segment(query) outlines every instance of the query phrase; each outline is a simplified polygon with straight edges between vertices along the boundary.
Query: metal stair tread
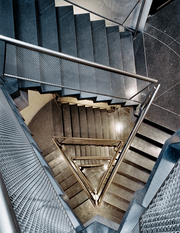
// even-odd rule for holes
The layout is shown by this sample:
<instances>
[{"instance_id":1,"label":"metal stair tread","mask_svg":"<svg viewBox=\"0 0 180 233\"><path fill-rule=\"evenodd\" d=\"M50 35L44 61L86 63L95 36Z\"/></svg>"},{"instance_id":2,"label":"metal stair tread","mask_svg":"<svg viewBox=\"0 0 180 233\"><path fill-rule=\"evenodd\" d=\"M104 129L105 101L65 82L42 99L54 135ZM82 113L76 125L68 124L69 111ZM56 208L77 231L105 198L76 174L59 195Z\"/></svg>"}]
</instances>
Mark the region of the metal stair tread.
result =
<instances>
[{"instance_id":1,"label":"metal stair tread","mask_svg":"<svg viewBox=\"0 0 180 233\"><path fill-rule=\"evenodd\" d=\"M75 15L76 36L77 44L77 49L78 57L89 61L94 61L93 50L92 36L91 27L90 16L87 12L86 14L83 14ZM96 81L95 68L82 65L80 65L79 68L80 82L80 86L82 90L90 91L92 92L96 92ZM90 99L97 98L95 94L86 93L81 91L80 98L81 99L92 98Z\"/></svg>"},{"instance_id":2,"label":"metal stair tread","mask_svg":"<svg viewBox=\"0 0 180 233\"><path fill-rule=\"evenodd\" d=\"M56 13L54 1L50 0L37 0L36 3L36 11L38 26L37 31L38 29L38 45L55 51L59 51L58 38L57 28ZM46 63L46 69L41 71L41 80L43 81L50 82L49 78L50 76L53 81L51 82L57 84L61 85L61 80L60 63L59 59L54 58L50 56L44 55L40 57L40 63L42 66ZM62 88L41 84L41 88L43 93L50 92L60 92Z\"/></svg>"},{"instance_id":3,"label":"metal stair tread","mask_svg":"<svg viewBox=\"0 0 180 233\"><path fill-rule=\"evenodd\" d=\"M167 133L162 131L163 130L158 129L153 126L150 125L143 122L140 127L138 131L138 133L139 133L145 136L153 139L154 140L155 140L160 143L164 144L165 142L171 135Z\"/></svg>"},{"instance_id":4,"label":"metal stair tread","mask_svg":"<svg viewBox=\"0 0 180 233\"><path fill-rule=\"evenodd\" d=\"M45 156L44 155L44 159L45 159L47 163L51 163L50 162L58 157L59 157L60 154L58 149L56 147L55 150L54 150Z\"/></svg>"},{"instance_id":5,"label":"metal stair tread","mask_svg":"<svg viewBox=\"0 0 180 233\"><path fill-rule=\"evenodd\" d=\"M109 63L110 67L116 68L122 70L123 70L122 52L121 49L121 43L119 31L119 26L112 26L106 28L107 36L108 47L109 57ZM113 95L117 96L118 97L124 98L126 97L125 92L124 80L124 76L122 75L112 73L111 76L112 91ZM114 97L113 102L113 104L118 103L122 103L122 100L120 99L115 99Z\"/></svg>"},{"instance_id":6,"label":"metal stair tread","mask_svg":"<svg viewBox=\"0 0 180 233\"><path fill-rule=\"evenodd\" d=\"M77 47L76 38L75 23L73 11L73 7L71 6L65 6L61 7L57 7L56 9L57 23L58 31L59 51L66 54L77 57ZM61 68L62 80L62 85L67 86L74 88L79 89L79 75L78 64L75 63L62 60ZM63 88L62 92L62 96L74 96L78 97L80 94L80 92L76 90L65 89Z\"/></svg>"},{"instance_id":7,"label":"metal stair tread","mask_svg":"<svg viewBox=\"0 0 180 233\"><path fill-rule=\"evenodd\" d=\"M132 192L129 192L121 187L119 187L113 183L112 183L109 188L108 191L108 192L120 197L121 198L129 202L130 202L133 196Z\"/></svg>"},{"instance_id":8,"label":"metal stair tread","mask_svg":"<svg viewBox=\"0 0 180 233\"><path fill-rule=\"evenodd\" d=\"M38 41L37 26L36 17L35 0L29 1L31 2L27 1L19 0L21 1L14 1L14 17L15 31L16 39L36 45L38 45ZM39 62L36 58L36 56L29 56L25 50L20 52L17 48L17 62L19 62L19 68L17 71L17 76L28 78L34 78L34 75L39 82L40 80L40 69ZM18 80L18 84L19 88L36 88L42 86L38 83L22 80ZM21 68L22 65L26 67L26 69ZM28 13L28 18L27 16Z\"/></svg>"},{"instance_id":9,"label":"metal stair tread","mask_svg":"<svg viewBox=\"0 0 180 233\"><path fill-rule=\"evenodd\" d=\"M161 150L162 149L158 147L153 145L150 143L140 138L135 137L131 145L132 147L137 148L137 149L142 151L154 157L158 158L159 154Z\"/></svg>"},{"instance_id":10,"label":"metal stair tread","mask_svg":"<svg viewBox=\"0 0 180 233\"><path fill-rule=\"evenodd\" d=\"M155 162L146 158L135 152L130 150L129 149L125 157L126 160L130 161L135 164L139 165L150 171L153 169Z\"/></svg>"},{"instance_id":11,"label":"metal stair tread","mask_svg":"<svg viewBox=\"0 0 180 233\"><path fill-rule=\"evenodd\" d=\"M105 196L103 201L122 210L125 211L126 211L129 205L129 202L126 202L124 201L119 197L115 195L108 192L107 192Z\"/></svg>"},{"instance_id":12,"label":"metal stair tread","mask_svg":"<svg viewBox=\"0 0 180 233\"><path fill-rule=\"evenodd\" d=\"M93 21L91 22L92 32L93 43L94 57L94 61L101 64L109 66L109 58L108 51L107 36L106 32L105 21L103 20L99 20L97 21ZM105 71L96 69L96 76L97 92L100 94L106 93L111 95L112 94L111 85L111 78L109 73ZM102 95L98 95L96 101L98 102L103 101L107 101L111 102L112 98L110 97L106 97Z\"/></svg>"},{"instance_id":13,"label":"metal stair tread","mask_svg":"<svg viewBox=\"0 0 180 233\"><path fill-rule=\"evenodd\" d=\"M70 199L69 203L72 209L74 209L80 205L81 205L81 202L82 204L85 200L89 199L88 198L84 191L79 192L76 196L75 196Z\"/></svg>"},{"instance_id":14,"label":"metal stair tread","mask_svg":"<svg viewBox=\"0 0 180 233\"><path fill-rule=\"evenodd\" d=\"M118 185L122 186L130 190L135 191L144 187L144 185L142 185L142 184L135 181L129 178L117 173L114 178L113 180L113 184L114 183Z\"/></svg>"},{"instance_id":15,"label":"metal stair tread","mask_svg":"<svg viewBox=\"0 0 180 233\"><path fill-rule=\"evenodd\" d=\"M128 31L124 31L126 32L121 32L120 35L122 48L123 66L123 70L133 73L136 73L135 65L134 52L133 46L132 33ZM133 96L133 95L137 93L137 80L134 78L128 77L126 76L124 80L125 86L126 97L128 98Z\"/></svg>"},{"instance_id":16,"label":"metal stair tread","mask_svg":"<svg viewBox=\"0 0 180 233\"><path fill-rule=\"evenodd\" d=\"M125 163L123 161L119 169L118 168L118 172L121 174L122 173L129 176L130 177L134 178L139 181L145 184L147 181L149 177L149 173L148 175L147 173L142 171L137 168L136 168L131 165Z\"/></svg>"}]
</instances>

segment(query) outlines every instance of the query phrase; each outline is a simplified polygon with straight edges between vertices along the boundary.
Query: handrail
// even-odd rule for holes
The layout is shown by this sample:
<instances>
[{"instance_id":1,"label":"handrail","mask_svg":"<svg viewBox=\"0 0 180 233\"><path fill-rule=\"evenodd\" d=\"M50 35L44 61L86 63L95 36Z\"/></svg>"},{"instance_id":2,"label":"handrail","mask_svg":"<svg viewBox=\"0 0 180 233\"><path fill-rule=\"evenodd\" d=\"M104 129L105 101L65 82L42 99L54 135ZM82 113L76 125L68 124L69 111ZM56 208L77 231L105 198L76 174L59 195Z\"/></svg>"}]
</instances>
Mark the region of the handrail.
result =
<instances>
[{"instance_id":1,"label":"handrail","mask_svg":"<svg viewBox=\"0 0 180 233\"><path fill-rule=\"evenodd\" d=\"M130 77L145 81L155 83L159 82L158 81L158 80L150 78L140 75L132 73L114 68L110 67L97 63L89 61L72 56L59 52L58 52L48 49L38 46L25 42L8 37L1 35L0 36L0 40L15 45L25 48L35 51L44 53L48 55L54 56L58 58L61 58L67 60L85 65L92 67L97 68L111 72L118 74L124 75Z\"/></svg>"},{"instance_id":2,"label":"handrail","mask_svg":"<svg viewBox=\"0 0 180 233\"><path fill-rule=\"evenodd\" d=\"M109 178L108 179L107 184L102 192L102 194L101 198L99 202L99 206L100 205L110 185L118 170L120 165L121 165L122 161L124 158L138 130L145 116L153 101L160 87L160 83L156 88L146 108L144 109L142 109L142 111L131 133L122 151L121 150L121 154L118 159Z\"/></svg>"},{"instance_id":3,"label":"handrail","mask_svg":"<svg viewBox=\"0 0 180 233\"><path fill-rule=\"evenodd\" d=\"M0 172L0 232L7 233L21 233L16 217L10 200L8 194L3 178Z\"/></svg>"}]
</instances>

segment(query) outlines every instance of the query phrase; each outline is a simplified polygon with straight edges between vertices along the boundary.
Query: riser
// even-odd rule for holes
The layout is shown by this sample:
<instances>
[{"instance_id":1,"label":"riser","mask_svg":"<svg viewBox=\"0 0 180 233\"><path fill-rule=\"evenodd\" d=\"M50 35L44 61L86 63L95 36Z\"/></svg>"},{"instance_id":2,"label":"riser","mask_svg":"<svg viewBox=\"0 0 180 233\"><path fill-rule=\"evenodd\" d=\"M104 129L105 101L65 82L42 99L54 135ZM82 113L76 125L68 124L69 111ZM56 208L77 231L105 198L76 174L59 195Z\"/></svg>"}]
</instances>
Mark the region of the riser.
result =
<instances>
[{"instance_id":1,"label":"riser","mask_svg":"<svg viewBox=\"0 0 180 233\"><path fill-rule=\"evenodd\" d=\"M105 110L86 108L82 106L55 103L53 99L51 104L53 111L52 117L53 123L53 129L55 130L57 125L62 125L56 131L56 134L65 135L69 137L73 136L78 137L109 138L112 136L114 139L121 138L120 134L114 130L116 123L124 118L127 122L127 114L120 109L115 112L110 114ZM111 206L112 212L114 208L122 212L125 212L135 191L144 187L145 184L154 165L154 162L132 151L129 151L126 156L124 161L120 167L106 195L103 205ZM56 179L69 198L71 207L81 216L78 210L87 202L87 197L81 186L66 164L62 159L58 151L52 152L50 147L49 152L49 156L47 153L48 149L46 149L46 158L53 169ZM70 157L77 156L93 156L96 154L105 156L114 155L113 149L105 147L103 148L92 146L66 146L65 154L70 154ZM87 164L91 161L85 160L80 163L83 164ZM110 216L114 213L110 212L106 214ZM114 204L119 201L118 205ZM101 207L98 207L100 212Z\"/></svg>"}]
</instances>

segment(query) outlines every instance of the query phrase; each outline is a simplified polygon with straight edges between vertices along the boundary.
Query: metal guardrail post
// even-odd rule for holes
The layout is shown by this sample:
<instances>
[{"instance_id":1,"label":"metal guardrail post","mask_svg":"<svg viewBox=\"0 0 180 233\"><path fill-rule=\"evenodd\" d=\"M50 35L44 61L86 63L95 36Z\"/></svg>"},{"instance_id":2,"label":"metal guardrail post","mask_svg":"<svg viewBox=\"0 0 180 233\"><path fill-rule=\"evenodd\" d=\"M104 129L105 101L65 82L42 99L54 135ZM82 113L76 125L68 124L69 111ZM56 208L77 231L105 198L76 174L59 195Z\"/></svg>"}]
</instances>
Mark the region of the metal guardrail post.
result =
<instances>
[{"instance_id":1,"label":"metal guardrail post","mask_svg":"<svg viewBox=\"0 0 180 233\"><path fill-rule=\"evenodd\" d=\"M3 178L0 172L0 233L21 233L16 217L10 200L8 194Z\"/></svg>"}]
</instances>

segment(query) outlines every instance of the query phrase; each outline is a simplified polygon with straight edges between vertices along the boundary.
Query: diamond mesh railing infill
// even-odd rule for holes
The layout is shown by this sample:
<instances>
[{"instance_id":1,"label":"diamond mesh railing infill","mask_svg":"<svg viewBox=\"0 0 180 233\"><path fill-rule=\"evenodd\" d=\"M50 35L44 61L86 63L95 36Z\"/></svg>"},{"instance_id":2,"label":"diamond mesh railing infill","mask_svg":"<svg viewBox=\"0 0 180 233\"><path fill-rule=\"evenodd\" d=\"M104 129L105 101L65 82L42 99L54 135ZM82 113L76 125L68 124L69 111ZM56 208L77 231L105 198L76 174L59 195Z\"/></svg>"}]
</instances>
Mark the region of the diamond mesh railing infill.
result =
<instances>
[{"instance_id":1,"label":"diamond mesh railing infill","mask_svg":"<svg viewBox=\"0 0 180 233\"><path fill-rule=\"evenodd\" d=\"M14 113L9 104L1 88L0 90L0 171L3 177L15 214L21 230L21 232L37 232L48 233L52 232L71 233L76 232L59 198L49 180L32 147L27 138Z\"/></svg>"},{"instance_id":2,"label":"diamond mesh railing infill","mask_svg":"<svg viewBox=\"0 0 180 233\"><path fill-rule=\"evenodd\" d=\"M161 232L165 233L168 232L175 233L179 233L180 231L180 160L179 160L165 181L159 190L146 210L143 214L140 219L140 232L143 233L150 233Z\"/></svg>"}]
</instances>

